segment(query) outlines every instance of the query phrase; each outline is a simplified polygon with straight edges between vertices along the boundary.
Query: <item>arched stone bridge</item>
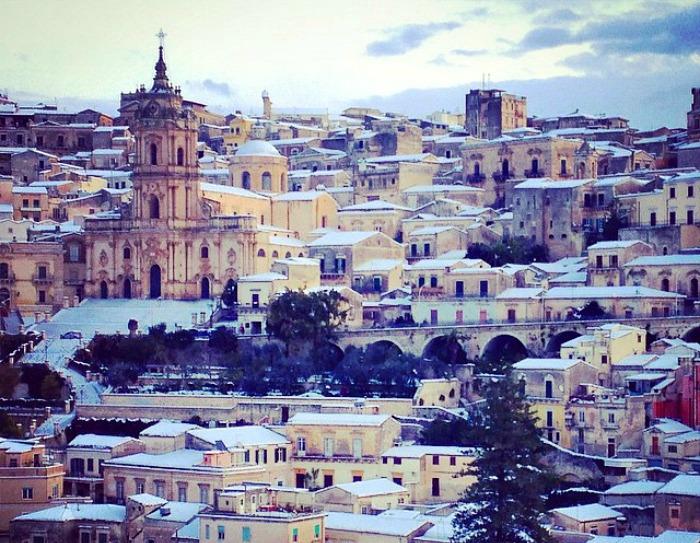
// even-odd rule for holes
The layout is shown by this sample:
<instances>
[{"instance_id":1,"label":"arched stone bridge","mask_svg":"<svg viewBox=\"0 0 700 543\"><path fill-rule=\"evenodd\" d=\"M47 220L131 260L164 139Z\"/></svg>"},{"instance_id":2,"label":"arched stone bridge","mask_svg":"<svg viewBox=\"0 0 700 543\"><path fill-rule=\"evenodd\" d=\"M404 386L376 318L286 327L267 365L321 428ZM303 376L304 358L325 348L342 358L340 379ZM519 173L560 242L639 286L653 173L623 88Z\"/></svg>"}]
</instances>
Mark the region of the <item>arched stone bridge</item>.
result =
<instances>
[{"instance_id":1,"label":"arched stone bridge","mask_svg":"<svg viewBox=\"0 0 700 543\"><path fill-rule=\"evenodd\" d=\"M583 321L560 321L513 323L483 323L456 325L391 328L365 328L339 332L336 344L343 350L350 346L365 347L377 343L419 356L428 356L432 349L439 348L440 342L454 333L468 359L476 359L488 352L496 352L515 349L525 355L533 356L556 355L562 343L586 333L586 329L608 323L621 323L646 329L648 333L660 338L682 338L693 341L700 340L700 315L696 316L646 317L627 319L603 319Z\"/></svg>"}]
</instances>

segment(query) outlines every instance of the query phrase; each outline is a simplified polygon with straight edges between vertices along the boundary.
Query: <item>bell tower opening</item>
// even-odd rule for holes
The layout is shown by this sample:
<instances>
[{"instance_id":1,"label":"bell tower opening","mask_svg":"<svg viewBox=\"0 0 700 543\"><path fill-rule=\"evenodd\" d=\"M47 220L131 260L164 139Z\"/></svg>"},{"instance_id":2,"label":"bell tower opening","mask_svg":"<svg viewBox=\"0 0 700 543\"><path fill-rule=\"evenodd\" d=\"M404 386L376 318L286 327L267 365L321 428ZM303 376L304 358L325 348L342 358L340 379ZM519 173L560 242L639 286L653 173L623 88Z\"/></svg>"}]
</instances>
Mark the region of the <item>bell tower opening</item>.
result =
<instances>
[{"instance_id":1,"label":"bell tower opening","mask_svg":"<svg viewBox=\"0 0 700 543\"><path fill-rule=\"evenodd\" d=\"M151 195L149 199L149 217L152 219L160 219L160 203L158 197L155 195Z\"/></svg>"}]
</instances>

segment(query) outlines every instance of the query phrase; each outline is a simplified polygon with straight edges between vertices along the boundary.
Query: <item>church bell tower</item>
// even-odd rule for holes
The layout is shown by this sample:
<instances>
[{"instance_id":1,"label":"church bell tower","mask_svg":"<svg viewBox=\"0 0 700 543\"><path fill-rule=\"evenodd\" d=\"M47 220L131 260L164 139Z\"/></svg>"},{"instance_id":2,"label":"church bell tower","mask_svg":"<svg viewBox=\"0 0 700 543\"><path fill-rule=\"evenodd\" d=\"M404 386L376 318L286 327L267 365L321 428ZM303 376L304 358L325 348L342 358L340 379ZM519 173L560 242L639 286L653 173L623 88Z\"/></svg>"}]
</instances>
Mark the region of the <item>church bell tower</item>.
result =
<instances>
[{"instance_id":1,"label":"church bell tower","mask_svg":"<svg viewBox=\"0 0 700 543\"><path fill-rule=\"evenodd\" d=\"M197 124L193 111L185 105L179 87L173 87L167 75L167 68L164 58L164 34L162 30L157 35L160 41L152 86L148 91L143 84L128 97L134 110L132 128L136 142L136 158L134 168L134 201L133 218L142 222L141 226L162 224L172 227L177 224L198 219L200 215L198 196L198 167L196 147L198 138Z\"/></svg>"}]
</instances>

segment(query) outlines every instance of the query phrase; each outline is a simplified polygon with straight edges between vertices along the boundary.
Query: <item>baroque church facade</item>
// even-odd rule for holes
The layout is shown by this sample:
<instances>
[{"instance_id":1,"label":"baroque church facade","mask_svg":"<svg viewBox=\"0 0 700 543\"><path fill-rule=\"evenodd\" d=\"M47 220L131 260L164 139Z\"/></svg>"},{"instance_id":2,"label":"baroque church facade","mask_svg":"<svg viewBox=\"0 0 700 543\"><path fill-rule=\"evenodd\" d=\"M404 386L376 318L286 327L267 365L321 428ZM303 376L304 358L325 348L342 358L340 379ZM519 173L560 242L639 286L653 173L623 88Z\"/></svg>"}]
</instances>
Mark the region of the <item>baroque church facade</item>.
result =
<instances>
[{"instance_id":1,"label":"baroque church facade","mask_svg":"<svg viewBox=\"0 0 700 543\"><path fill-rule=\"evenodd\" d=\"M133 93L123 95L121 113L126 113L131 119L131 129L136 139L136 153L133 177L133 199L130 205L113 214L86 217L84 230L86 267L85 293L88 297L105 298L145 298L190 299L210 298L221 294L230 281L255 272L257 218L249 215L218 216L214 207L202 197L196 149L198 131L193 111L185 106L179 89L171 84L167 76L161 43L152 86L148 91L143 85Z\"/></svg>"}]
</instances>

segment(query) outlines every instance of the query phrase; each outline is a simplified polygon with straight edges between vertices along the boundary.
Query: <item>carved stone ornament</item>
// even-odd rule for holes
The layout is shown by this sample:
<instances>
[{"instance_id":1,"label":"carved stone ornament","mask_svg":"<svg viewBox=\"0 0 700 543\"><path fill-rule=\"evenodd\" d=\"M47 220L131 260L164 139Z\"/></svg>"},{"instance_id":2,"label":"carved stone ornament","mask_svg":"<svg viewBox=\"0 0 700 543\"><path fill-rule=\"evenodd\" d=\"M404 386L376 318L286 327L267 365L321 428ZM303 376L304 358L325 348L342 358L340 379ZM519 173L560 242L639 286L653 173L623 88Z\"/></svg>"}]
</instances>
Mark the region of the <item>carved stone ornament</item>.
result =
<instances>
[{"instance_id":1,"label":"carved stone ornament","mask_svg":"<svg viewBox=\"0 0 700 543\"><path fill-rule=\"evenodd\" d=\"M107 265L108 261L109 261L108 256L105 250L100 251L99 260L99 264L103 267Z\"/></svg>"}]
</instances>

